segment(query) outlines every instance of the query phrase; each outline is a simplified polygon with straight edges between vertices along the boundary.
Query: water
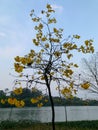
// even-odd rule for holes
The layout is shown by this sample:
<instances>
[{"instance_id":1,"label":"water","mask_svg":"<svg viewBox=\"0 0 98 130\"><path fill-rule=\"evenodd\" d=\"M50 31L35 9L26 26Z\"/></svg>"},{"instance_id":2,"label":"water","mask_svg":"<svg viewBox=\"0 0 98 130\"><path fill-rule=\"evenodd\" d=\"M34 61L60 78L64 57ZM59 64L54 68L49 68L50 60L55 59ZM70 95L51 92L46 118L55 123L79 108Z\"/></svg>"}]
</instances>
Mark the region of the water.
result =
<instances>
[{"instance_id":1,"label":"water","mask_svg":"<svg viewBox=\"0 0 98 130\"><path fill-rule=\"evenodd\" d=\"M51 107L44 107L40 108L34 107L29 108L27 107L25 108L0 108L0 121L5 120L12 120L16 121L23 120L31 120L35 122L51 122L52 115L51 111ZM62 106L58 107L55 107L55 121L58 122L63 122L67 120L68 121L73 121L90 120L98 120L98 106L70 106L68 107Z\"/></svg>"}]
</instances>

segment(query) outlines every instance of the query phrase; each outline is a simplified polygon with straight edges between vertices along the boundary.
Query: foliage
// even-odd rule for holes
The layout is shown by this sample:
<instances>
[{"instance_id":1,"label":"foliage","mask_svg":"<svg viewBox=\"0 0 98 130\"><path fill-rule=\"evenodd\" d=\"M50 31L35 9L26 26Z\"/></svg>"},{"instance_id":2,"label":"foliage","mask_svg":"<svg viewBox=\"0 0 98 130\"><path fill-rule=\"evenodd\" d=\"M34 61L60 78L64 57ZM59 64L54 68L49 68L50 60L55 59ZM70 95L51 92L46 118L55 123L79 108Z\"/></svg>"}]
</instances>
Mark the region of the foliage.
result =
<instances>
[{"instance_id":1,"label":"foliage","mask_svg":"<svg viewBox=\"0 0 98 130\"><path fill-rule=\"evenodd\" d=\"M77 89L73 86L77 86L76 85L75 81L72 80L72 76L74 72L73 69L78 67L78 65L70 61L73 56L73 51L81 52L85 54L88 53L92 53L94 52L93 41L92 39L84 41L84 45L77 46L77 42L81 37L78 35L69 36L65 39L63 35L63 29L59 28L56 28L56 25L57 21L55 17L53 17L54 12L56 11L52 9L51 5L47 4L46 6L46 10L42 10L41 13L42 17L38 17L32 9L30 16L32 17L32 21L37 24L33 27L36 32L36 36L32 39L35 50L32 49L27 55L23 56L16 56L15 59L14 68L15 66L15 71L19 73L19 77L26 78L22 80L20 80L20 79L15 82L21 83L19 82L26 82L26 87L30 87L34 86L34 88L40 85L41 86L45 85L50 92L50 87L54 86L53 85L52 82L56 83L57 84L56 88L59 92L60 93L67 98L72 97L73 93L77 94L76 93ZM84 84L79 85L85 89L86 89L90 86L86 82L85 84ZM24 72L29 69L33 70L32 71L32 73L28 72L28 74L23 74L23 70ZM37 98L32 100L33 101L37 102Z\"/></svg>"},{"instance_id":2,"label":"foliage","mask_svg":"<svg viewBox=\"0 0 98 130\"><path fill-rule=\"evenodd\" d=\"M31 91L31 90L27 88L23 88L23 92L19 95L14 94L13 91L11 92L9 96L6 96L6 94L2 89L2 94L3 92L5 96L3 97L5 98L1 98L0 101L0 108L3 108L16 107L13 103L11 100L8 104L8 98L9 99L11 99L13 96L13 101L16 99L19 99L24 101L25 103L25 107L36 107L38 104L38 103L39 102L33 103L31 103L32 98L33 100L36 99L35 102L36 100L38 101L37 98L39 99L40 97L39 104L40 104L41 102L43 105L44 106L51 106L50 100L48 95L45 95L40 91L36 89L36 91ZM96 106L98 105L98 101L97 100L93 100L89 99L90 100L84 100L77 97L73 97L71 100L70 98L66 99L62 97L62 98L58 96L54 97L53 96L54 106L86 106L84 105L91 106ZM6 98L6 102L2 103L2 99L4 99L5 100ZM10 102L12 102L11 104Z\"/></svg>"}]
</instances>

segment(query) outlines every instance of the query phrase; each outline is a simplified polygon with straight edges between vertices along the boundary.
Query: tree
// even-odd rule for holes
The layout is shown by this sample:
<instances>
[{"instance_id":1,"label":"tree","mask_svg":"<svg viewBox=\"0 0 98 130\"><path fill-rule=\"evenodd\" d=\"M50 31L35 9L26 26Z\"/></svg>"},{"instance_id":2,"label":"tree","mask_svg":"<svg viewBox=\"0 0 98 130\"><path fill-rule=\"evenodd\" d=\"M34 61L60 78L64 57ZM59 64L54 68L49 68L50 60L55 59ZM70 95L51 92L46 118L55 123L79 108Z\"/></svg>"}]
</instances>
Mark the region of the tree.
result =
<instances>
[{"instance_id":1,"label":"tree","mask_svg":"<svg viewBox=\"0 0 98 130\"><path fill-rule=\"evenodd\" d=\"M0 98L2 98L6 97L6 93L2 90L0 90Z\"/></svg>"},{"instance_id":2,"label":"tree","mask_svg":"<svg viewBox=\"0 0 98 130\"><path fill-rule=\"evenodd\" d=\"M56 28L56 25L57 21L55 17L52 16L55 12L51 6L52 5L47 4L46 6L46 10L42 10L41 13L42 17L38 17L32 9L30 16L32 17L32 21L36 23L34 29L36 32L36 37L32 39L33 43L33 48L27 55L20 57L22 56L16 56L15 59L14 68L15 66L15 71L19 73L19 77L23 78L21 79L17 79L17 82L24 82L26 83L26 87L29 87L34 88L31 86L38 87L46 86L49 96L51 104L52 114L52 126L53 130L55 130L55 117L54 104L51 92L52 91L53 83L57 84L56 85L56 88L60 94L66 97L72 97L73 93L76 93L76 89L75 89L74 85L76 85L74 81L72 80L72 76L74 72L73 69L74 67L78 68L78 65L72 62L71 61L71 57L73 57L73 51L75 51L85 53L93 53L94 51L93 44L92 46L93 40L85 40L84 45L85 46L81 45L79 47L75 44L75 40L79 40L81 36L77 35L69 36L65 39L63 35L63 29L59 28ZM42 103L38 105L42 106ZM28 74L24 74L27 73L28 71ZM28 70L30 69L31 71Z\"/></svg>"},{"instance_id":3,"label":"tree","mask_svg":"<svg viewBox=\"0 0 98 130\"><path fill-rule=\"evenodd\" d=\"M80 76L80 81L85 82L83 83L88 82L90 83L90 86L88 90L93 93L98 94L98 53L91 55L89 59L83 58L82 61L82 66Z\"/></svg>"}]
</instances>

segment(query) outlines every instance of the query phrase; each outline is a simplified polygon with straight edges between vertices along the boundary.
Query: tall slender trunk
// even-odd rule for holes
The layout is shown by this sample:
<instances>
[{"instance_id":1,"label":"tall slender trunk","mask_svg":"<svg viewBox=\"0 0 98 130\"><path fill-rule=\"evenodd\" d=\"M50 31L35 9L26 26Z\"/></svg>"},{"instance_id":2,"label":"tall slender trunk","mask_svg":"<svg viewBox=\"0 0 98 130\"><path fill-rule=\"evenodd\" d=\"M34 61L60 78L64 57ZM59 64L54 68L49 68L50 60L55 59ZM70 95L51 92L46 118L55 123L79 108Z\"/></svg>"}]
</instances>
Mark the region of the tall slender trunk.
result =
<instances>
[{"instance_id":1,"label":"tall slender trunk","mask_svg":"<svg viewBox=\"0 0 98 130\"><path fill-rule=\"evenodd\" d=\"M52 130L55 130L55 114L54 105L53 98L52 98L50 86L49 85L47 86L48 90L49 96L51 104L52 114Z\"/></svg>"},{"instance_id":2,"label":"tall slender trunk","mask_svg":"<svg viewBox=\"0 0 98 130\"><path fill-rule=\"evenodd\" d=\"M55 130L55 115L54 104L51 92L50 86L51 82L50 83L46 74L45 77L46 84L48 91L51 104L52 116L52 130Z\"/></svg>"}]
</instances>

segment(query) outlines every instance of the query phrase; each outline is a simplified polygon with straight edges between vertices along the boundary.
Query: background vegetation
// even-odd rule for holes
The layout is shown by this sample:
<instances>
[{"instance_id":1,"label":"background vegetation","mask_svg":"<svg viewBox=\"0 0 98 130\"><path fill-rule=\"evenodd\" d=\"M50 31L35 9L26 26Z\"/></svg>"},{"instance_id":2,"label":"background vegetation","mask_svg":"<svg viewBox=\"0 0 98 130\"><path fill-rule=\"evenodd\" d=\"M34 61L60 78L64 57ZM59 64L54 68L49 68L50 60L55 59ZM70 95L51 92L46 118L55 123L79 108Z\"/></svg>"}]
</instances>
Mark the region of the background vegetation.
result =
<instances>
[{"instance_id":1,"label":"background vegetation","mask_svg":"<svg viewBox=\"0 0 98 130\"><path fill-rule=\"evenodd\" d=\"M49 96L45 94L44 94L40 91L36 89L36 90L35 92L30 90L31 89L25 88L24 87L23 91L24 92L19 95L15 95L12 91L9 95L8 97L6 93L6 92L2 90L0 90L0 108L15 107L14 105L11 105L7 103L3 104L1 103L1 99L7 99L11 97L25 101L25 107L36 107L37 105L37 103L33 104L31 102L31 98L32 98L36 97L35 98L41 95L44 97L41 99L41 101L43 104L43 106L48 106L52 105L50 103ZM96 100L84 100L80 98L76 97L73 97L73 99L68 98L68 99L64 97L63 99L63 97L61 98L58 96L54 97L53 96L54 105L57 106L86 106L84 105L94 106L98 105L98 101Z\"/></svg>"}]
</instances>

